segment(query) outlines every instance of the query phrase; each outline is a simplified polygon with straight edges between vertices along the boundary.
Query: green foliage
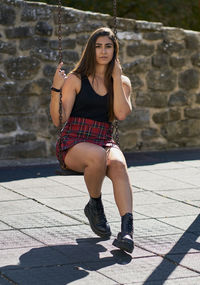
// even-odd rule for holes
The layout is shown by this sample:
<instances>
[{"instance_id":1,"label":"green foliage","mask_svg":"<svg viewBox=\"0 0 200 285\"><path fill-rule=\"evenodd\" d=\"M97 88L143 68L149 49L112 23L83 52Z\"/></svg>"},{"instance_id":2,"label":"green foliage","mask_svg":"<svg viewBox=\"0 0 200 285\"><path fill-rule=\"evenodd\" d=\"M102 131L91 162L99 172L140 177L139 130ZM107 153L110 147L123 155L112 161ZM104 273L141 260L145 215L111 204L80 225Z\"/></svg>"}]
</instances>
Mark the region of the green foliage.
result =
<instances>
[{"instance_id":1,"label":"green foliage","mask_svg":"<svg viewBox=\"0 0 200 285\"><path fill-rule=\"evenodd\" d=\"M171 26L178 27L186 29L200 31L200 0L151 0L117 0L118 11L117 12L118 16L121 17L131 18L139 20L144 20L154 22L162 22L166 26ZM108 14L112 14L113 9L112 6L112 0L61 0L63 5L86 11L93 11ZM31 0L37 2L43 2L56 5L58 2L58 0Z\"/></svg>"}]
</instances>

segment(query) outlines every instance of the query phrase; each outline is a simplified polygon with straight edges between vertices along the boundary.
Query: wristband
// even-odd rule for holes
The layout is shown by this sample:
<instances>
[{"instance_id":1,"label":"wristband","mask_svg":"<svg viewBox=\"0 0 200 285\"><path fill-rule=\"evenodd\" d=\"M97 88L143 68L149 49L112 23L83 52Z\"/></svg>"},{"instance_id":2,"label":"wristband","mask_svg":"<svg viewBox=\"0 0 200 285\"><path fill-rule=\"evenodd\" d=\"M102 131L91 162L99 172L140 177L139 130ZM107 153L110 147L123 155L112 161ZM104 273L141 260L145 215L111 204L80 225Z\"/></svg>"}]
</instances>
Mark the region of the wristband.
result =
<instances>
[{"instance_id":1,"label":"wristband","mask_svg":"<svg viewBox=\"0 0 200 285\"><path fill-rule=\"evenodd\" d=\"M54 88L52 85L51 90L57 92L61 92L61 89Z\"/></svg>"}]
</instances>

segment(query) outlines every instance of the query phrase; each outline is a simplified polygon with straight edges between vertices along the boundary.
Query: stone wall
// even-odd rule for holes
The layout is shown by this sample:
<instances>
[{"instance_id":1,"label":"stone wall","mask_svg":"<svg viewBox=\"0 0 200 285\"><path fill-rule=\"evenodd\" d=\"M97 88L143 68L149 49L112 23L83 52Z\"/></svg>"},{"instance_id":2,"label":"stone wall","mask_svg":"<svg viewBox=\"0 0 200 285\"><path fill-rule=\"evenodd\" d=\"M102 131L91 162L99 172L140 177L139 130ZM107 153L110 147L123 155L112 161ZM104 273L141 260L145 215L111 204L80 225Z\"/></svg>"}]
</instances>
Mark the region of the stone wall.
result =
<instances>
[{"instance_id":1,"label":"stone wall","mask_svg":"<svg viewBox=\"0 0 200 285\"><path fill-rule=\"evenodd\" d=\"M131 115L124 121L120 123L120 135L121 145L124 151L147 150L154 150L189 147L200 147L200 87L199 83L200 61L200 33L176 28L165 27L160 23L154 23L124 19L118 19L118 35L120 43L120 59L123 64L123 72L130 77L133 87L133 97L136 103ZM0 159L6 159L44 157L50 157L55 155L55 144L57 132L51 121L49 114L50 88L52 79L58 60L57 21L57 7L39 3L26 2L19 0L1 0L0 7L0 141ZM80 11L69 8L63 8L62 12L63 52L63 59L65 63L65 68L68 72L78 59L89 35L95 29L102 26L112 26L112 16Z\"/></svg>"}]
</instances>

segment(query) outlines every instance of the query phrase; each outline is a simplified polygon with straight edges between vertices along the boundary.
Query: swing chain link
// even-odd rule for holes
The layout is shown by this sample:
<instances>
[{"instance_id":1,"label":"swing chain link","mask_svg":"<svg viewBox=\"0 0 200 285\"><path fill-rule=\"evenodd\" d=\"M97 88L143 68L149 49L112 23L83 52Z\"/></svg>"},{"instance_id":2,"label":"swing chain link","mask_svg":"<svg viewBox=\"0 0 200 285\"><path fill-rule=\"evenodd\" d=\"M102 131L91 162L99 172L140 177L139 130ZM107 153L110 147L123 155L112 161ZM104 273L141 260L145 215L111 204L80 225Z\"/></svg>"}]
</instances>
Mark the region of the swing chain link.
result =
<instances>
[{"instance_id":1,"label":"swing chain link","mask_svg":"<svg viewBox=\"0 0 200 285\"><path fill-rule=\"evenodd\" d=\"M116 41L117 39L117 0L113 0L113 30ZM118 146L120 146L119 135L119 124L118 120L115 119L114 123L113 121L113 137Z\"/></svg>"},{"instance_id":2,"label":"swing chain link","mask_svg":"<svg viewBox=\"0 0 200 285\"><path fill-rule=\"evenodd\" d=\"M62 89L60 90L59 103L59 159L62 170L63 169L65 168L64 162L63 162L61 146L62 142ZM59 58L59 62L60 64L63 60L62 55L62 30L61 15L62 5L61 0L58 0L58 42Z\"/></svg>"}]
</instances>

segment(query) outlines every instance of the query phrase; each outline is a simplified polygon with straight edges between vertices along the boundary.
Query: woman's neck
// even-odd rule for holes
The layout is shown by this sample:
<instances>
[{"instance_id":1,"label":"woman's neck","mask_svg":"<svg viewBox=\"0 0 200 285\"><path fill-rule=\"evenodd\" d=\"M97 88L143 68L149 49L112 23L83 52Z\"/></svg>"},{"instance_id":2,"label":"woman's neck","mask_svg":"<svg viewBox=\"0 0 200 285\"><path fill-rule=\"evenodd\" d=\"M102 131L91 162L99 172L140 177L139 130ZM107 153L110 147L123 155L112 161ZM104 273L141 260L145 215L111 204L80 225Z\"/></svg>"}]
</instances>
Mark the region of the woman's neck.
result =
<instances>
[{"instance_id":1,"label":"woman's neck","mask_svg":"<svg viewBox=\"0 0 200 285\"><path fill-rule=\"evenodd\" d=\"M95 77L104 78L107 66L105 65L96 65Z\"/></svg>"}]
</instances>

